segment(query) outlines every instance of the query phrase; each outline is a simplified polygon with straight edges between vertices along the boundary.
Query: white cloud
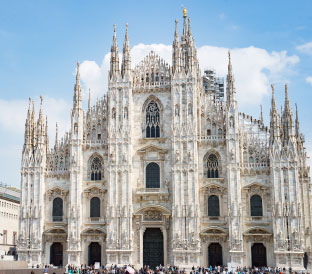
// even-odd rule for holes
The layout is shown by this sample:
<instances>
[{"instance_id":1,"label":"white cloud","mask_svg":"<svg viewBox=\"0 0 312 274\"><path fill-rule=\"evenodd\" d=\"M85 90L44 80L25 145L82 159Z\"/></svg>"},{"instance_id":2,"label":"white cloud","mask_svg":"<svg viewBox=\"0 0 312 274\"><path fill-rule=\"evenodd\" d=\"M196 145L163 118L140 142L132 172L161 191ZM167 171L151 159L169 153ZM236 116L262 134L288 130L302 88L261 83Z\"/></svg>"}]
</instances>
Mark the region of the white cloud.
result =
<instances>
[{"instance_id":1,"label":"white cloud","mask_svg":"<svg viewBox=\"0 0 312 274\"><path fill-rule=\"evenodd\" d=\"M312 85L312 76L308 76L305 80L306 80L306 82Z\"/></svg>"},{"instance_id":2,"label":"white cloud","mask_svg":"<svg viewBox=\"0 0 312 274\"><path fill-rule=\"evenodd\" d=\"M261 101L263 96L269 92L270 83L284 81L287 76L289 71L300 59L296 56L287 56L287 51L275 52L270 53L264 49L253 47L249 47L247 48L239 48L231 50L232 63L235 80L235 84L237 95L237 99L241 105L248 104L259 104ZM227 73L227 48L204 46L198 49L198 55L201 69L207 68L207 64L211 68L215 69L218 75L225 77Z\"/></svg>"},{"instance_id":3,"label":"white cloud","mask_svg":"<svg viewBox=\"0 0 312 274\"><path fill-rule=\"evenodd\" d=\"M296 47L297 50L303 53L310 55L312 55L312 42L308 42L308 43L303 44Z\"/></svg>"},{"instance_id":4,"label":"white cloud","mask_svg":"<svg viewBox=\"0 0 312 274\"><path fill-rule=\"evenodd\" d=\"M240 105L247 104L259 104L263 96L269 92L270 83L275 82L286 81L288 74L292 69L295 64L299 62L299 58L295 55L289 56L286 51L274 52L269 52L264 49L253 47L239 48L231 50L232 54L233 71L235 75L237 95ZM103 95L107 90L107 84L110 54L108 52L105 56L100 66L93 61L84 61L81 65L81 79L86 89L91 88L92 95L97 97ZM208 46L203 46L197 49L200 66L202 73L205 68L214 68L219 76L225 77L227 72L227 48ZM156 44L147 45L143 44L138 44L131 49L132 66L138 64L152 49L161 57L171 64L172 52L172 45Z\"/></svg>"},{"instance_id":5,"label":"white cloud","mask_svg":"<svg viewBox=\"0 0 312 274\"><path fill-rule=\"evenodd\" d=\"M17 134L21 136L21 140L24 133L25 127L25 122L27 114L28 104L28 100L6 100L0 99L0 124L1 130L10 134ZM50 140L54 142L55 131L55 127L57 121L59 126L60 137L69 129L70 121L70 112L71 104L62 99L56 99L48 96L44 97L43 106L43 112L44 116L48 115L48 123ZM39 106L40 99L36 97L35 103L36 119L38 118Z\"/></svg>"},{"instance_id":6,"label":"white cloud","mask_svg":"<svg viewBox=\"0 0 312 274\"><path fill-rule=\"evenodd\" d=\"M1 180L5 183L20 187L19 184L20 181L19 172L22 148L24 140L25 120L26 120L28 105L28 100L6 100L0 99L0 130L1 134L0 151L0 159L1 163L0 168L0 172L2 175ZM48 120L50 147L54 146L55 136L55 128L56 122L58 122L59 128L59 137L63 137L65 130L69 130L70 122L70 112L71 104L62 99L56 99L48 96L44 96L43 107L43 114L48 116ZM39 104L39 98L35 98L36 119L38 118Z\"/></svg>"}]
</instances>

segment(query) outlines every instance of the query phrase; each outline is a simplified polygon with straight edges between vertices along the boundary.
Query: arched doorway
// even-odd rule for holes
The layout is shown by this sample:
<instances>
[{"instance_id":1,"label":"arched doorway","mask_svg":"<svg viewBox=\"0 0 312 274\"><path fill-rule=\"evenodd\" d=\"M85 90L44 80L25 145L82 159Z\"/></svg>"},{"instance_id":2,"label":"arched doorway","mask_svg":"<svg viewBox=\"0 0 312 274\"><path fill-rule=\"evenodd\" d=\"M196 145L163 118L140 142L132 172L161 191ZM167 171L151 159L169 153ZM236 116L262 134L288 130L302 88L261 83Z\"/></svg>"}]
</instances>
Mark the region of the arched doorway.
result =
<instances>
[{"instance_id":1,"label":"arched doorway","mask_svg":"<svg viewBox=\"0 0 312 274\"><path fill-rule=\"evenodd\" d=\"M62 266L63 264L63 248L62 244L58 242L55 242L51 245L50 250L50 264L53 264L55 266Z\"/></svg>"},{"instance_id":2,"label":"arched doorway","mask_svg":"<svg viewBox=\"0 0 312 274\"><path fill-rule=\"evenodd\" d=\"M143 238L143 265L149 265L151 269L152 267L154 270L156 266L161 265L159 264L164 265L164 259L163 240L163 236L162 231L158 228L147 228L145 231Z\"/></svg>"},{"instance_id":3,"label":"arched doorway","mask_svg":"<svg viewBox=\"0 0 312 274\"><path fill-rule=\"evenodd\" d=\"M101 263L101 245L97 242L91 242L88 248L88 264L89 266L95 264L93 263L97 262Z\"/></svg>"},{"instance_id":4,"label":"arched doorway","mask_svg":"<svg viewBox=\"0 0 312 274\"><path fill-rule=\"evenodd\" d=\"M222 246L218 243L211 243L208 248L208 266L221 266L223 265L222 252Z\"/></svg>"},{"instance_id":5,"label":"arched doorway","mask_svg":"<svg viewBox=\"0 0 312 274\"><path fill-rule=\"evenodd\" d=\"M266 250L265 246L261 243L254 243L251 249L252 257L252 266L260 267L267 266L266 254Z\"/></svg>"}]
</instances>

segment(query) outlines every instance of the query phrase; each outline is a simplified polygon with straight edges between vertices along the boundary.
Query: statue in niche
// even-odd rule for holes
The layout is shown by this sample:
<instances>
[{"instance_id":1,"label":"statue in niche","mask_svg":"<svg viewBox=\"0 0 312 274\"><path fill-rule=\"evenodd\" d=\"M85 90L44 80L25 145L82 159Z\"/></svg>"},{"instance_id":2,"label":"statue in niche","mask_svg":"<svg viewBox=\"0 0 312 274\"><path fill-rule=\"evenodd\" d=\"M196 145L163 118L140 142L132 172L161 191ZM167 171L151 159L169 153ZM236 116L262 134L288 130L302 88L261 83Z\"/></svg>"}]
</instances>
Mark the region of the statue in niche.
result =
<instances>
[{"instance_id":1,"label":"statue in niche","mask_svg":"<svg viewBox=\"0 0 312 274\"><path fill-rule=\"evenodd\" d=\"M175 153L175 158L176 162L179 162L180 160L180 153L177 149Z\"/></svg>"},{"instance_id":2,"label":"statue in niche","mask_svg":"<svg viewBox=\"0 0 312 274\"><path fill-rule=\"evenodd\" d=\"M193 160L192 153L190 150L188 153L188 160L190 164Z\"/></svg>"},{"instance_id":3,"label":"statue in niche","mask_svg":"<svg viewBox=\"0 0 312 274\"><path fill-rule=\"evenodd\" d=\"M111 162L114 163L115 163L115 154L112 152L110 155Z\"/></svg>"},{"instance_id":4,"label":"statue in niche","mask_svg":"<svg viewBox=\"0 0 312 274\"><path fill-rule=\"evenodd\" d=\"M272 209L272 217L275 217L275 206L273 204Z\"/></svg>"},{"instance_id":5,"label":"statue in niche","mask_svg":"<svg viewBox=\"0 0 312 274\"><path fill-rule=\"evenodd\" d=\"M231 150L230 157L231 155L231 157L232 162L235 158L235 155L233 147Z\"/></svg>"},{"instance_id":6,"label":"statue in niche","mask_svg":"<svg viewBox=\"0 0 312 274\"><path fill-rule=\"evenodd\" d=\"M177 104L175 107L175 116L179 116L179 107Z\"/></svg>"},{"instance_id":7,"label":"statue in niche","mask_svg":"<svg viewBox=\"0 0 312 274\"><path fill-rule=\"evenodd\" d=\"M164 183L165 185L165 189L166 187L169 193L169 180L170 179L166 178Z\"/></svg>"},{"instance_id":8,"label":"statue in niche","mask_svg":"<svg viewBox=\"0 0 312 274\"><path fill-rule=\"evenodd\" d=\"M126 155L127 154L123 153L122 160L124 162L126 162Z\"/></svg>"}]
</instances>

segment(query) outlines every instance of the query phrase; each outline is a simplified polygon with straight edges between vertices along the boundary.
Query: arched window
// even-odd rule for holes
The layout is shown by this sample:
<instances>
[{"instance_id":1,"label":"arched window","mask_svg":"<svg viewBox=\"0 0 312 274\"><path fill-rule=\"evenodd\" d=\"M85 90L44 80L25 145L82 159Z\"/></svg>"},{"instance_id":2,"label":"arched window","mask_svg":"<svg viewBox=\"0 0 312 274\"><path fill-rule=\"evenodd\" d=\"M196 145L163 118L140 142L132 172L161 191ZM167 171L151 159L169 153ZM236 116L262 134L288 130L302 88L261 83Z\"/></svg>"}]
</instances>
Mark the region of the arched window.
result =
<instances>
[{"instance_id":1,"label":"arched window","mask_svg":"<svg viewBox=\"0 0 312 274\"><path fill-rule=\"evenodd\" d=\"M99 218L100 216L100 205L101 203L99 198L97 197L93 197L90 201L90 217L92 218L96 217Z\"/></svg>"},{"instance_id":2,"label":"arched window","mask_svg":"<svg viewBox=\"0 0 312 274\"><path fill-rule=\"evenodd\" d=\"M146 138L159 138L160 136L160 110L157 104L153 99L148 105L146 109Z\"/></svg>"},{"instance_id":3,"label":"arched window","mask_svg":"<svg viewBox=\"0 0 312 274\"><path fill-rule=\"evenodd\" d=\"M215 154L211 154L208 156L207 163L207 178L219 178L219 169L218 160Z\"/></svg>"},{"instance_id":4,"label":"arched window","mask_svg":"<svg viewBox=\"0 0 312 274\"><path fill-rule=\"evenodd\" d=\"M222 136L222 129L220 127L218 130L218 137L221 138Z\"/></svg>"},{"instance_id":5,"label":"arched window","mask_svg":"<svg viewBox=\"0 0 312 274\"><path fill-rule=\"evenodd\" d=\"M53 200L53 205L52 216L53 222L62 221L63 221L63 200L60 198L58 197Z\"/></svg>"},{"instance_id":6,"label":"arched window","mask_svg":"<svg viewBox=\"0 0 312 274\"><path fill-rule=\"evenodd\" d=\"M263 216L262 201L262 200L261 196L257 195L253 195L250 199L250 208L251 216Z\"/></svg>"},{"instance_id":7,"label":"arched window","mask_svg":"<svg viewBox=\"0 0 312 274\"><path fill-rule=\"evenodd\" d=\"M212 125L212 135L215 136L216 134L216 125L214 122Z\"/></svg>"},{"instance_id":8,"label":"arched window","mask_svg":"<svg viewBox=\"0 0 312 274\"><path fill-rule=\"evenodd\" d=\"M146 168L146 188L160 188L160 168L158 164L154 163L149 163Z\"/></svg>"},{"instance_id":9,"label":"arched window","mask_svg":"<svg viewBox=\"0 0 312 274\"><path fill-rule=\"evenodd\" d=\"M99 157L94 157L91 162L90 170L91 180L92 181L101 180L102 178L102 165L101 161Z\"/></svg>"},{"instance_id":10,"label":"arched window","mask_svg":"<svg viewBox=\"0 0 312 274\"><path fill-rule=\"evenodd\" d=\"M193 114L192 104L190 102L188 105L188 114L191 115Z\"/></svg>"},{"instance_id":11,"label":"arched window","mask_svg":"<svg viewBox=\"0 0 312 274\"><path fill-rule=\"evenodd\" d=\"M209 196L208 201L208 216L220 216L219 200L218 196L214 195L210 195L212 196Z\"/></svg>"}]
</instances>

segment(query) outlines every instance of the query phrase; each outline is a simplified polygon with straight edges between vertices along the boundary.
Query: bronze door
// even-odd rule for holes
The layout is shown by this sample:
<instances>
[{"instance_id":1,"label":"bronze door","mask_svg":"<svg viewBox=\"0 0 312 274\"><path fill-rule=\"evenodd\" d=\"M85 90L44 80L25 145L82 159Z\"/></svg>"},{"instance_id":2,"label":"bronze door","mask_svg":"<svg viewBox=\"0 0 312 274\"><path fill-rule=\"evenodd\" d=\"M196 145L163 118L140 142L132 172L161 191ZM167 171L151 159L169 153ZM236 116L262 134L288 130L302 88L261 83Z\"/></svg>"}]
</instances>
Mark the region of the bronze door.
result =
<instances>
[{"instance_id":1,"label":"bronze door","mask_svg":"<svg viewBox=\"0 0 312 274\"><path fill-rule=\"evenodd\" d=\"M260 267L267 266L266 257L266 250L265 246L261 243L255 243L252 247L251 249L252 253L252 266Z\"/></svg>"},{"instance_id":2,"label":"bronze door","mask_svg":"<svg viewBox=\"0 0 312 274\"><path fill-rule=\"evenodd\" d=\"M220 244L218 243L211 243L208 248L208 266L221 266L223 265L222 254L222 248Z\"/></svg>"},{"instance_id":3,"label":"bronze door","mask_svg":"<svg viewBox=\"0 0 312 274\"><path fill-rule=\"evenodd\" d=\"M53 264L55 266L62 266L63 264L63 247L61 243L56 242L52 244L50 248L50 264Z\"/></svg>"},{"instance_id":4,"label":"bronze door","mask_svg":"<svg viewBox=\"0 0 312 274\"><path fill-rule=\"evenodd\" d=\"M155 269L155 267L161 265L159 264L164 265L163 243L163 235L160 229L158 228L147 228L144 234L143 239L143 265L149 265L151 269L152 268Z\"/></svg>"},{"instance_id":5,"label":"bronze door","mask_svg":"<svg viewBox=\"0 0 312 274\"><path fill-rule=\"evenodd\" d=\"M88 264L89 266L95 264L93 263L97 262L101 263L101 245L97 242L91 242L88 248Z\"/></svg>"}]
</instances>

